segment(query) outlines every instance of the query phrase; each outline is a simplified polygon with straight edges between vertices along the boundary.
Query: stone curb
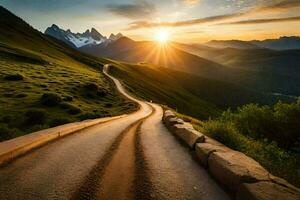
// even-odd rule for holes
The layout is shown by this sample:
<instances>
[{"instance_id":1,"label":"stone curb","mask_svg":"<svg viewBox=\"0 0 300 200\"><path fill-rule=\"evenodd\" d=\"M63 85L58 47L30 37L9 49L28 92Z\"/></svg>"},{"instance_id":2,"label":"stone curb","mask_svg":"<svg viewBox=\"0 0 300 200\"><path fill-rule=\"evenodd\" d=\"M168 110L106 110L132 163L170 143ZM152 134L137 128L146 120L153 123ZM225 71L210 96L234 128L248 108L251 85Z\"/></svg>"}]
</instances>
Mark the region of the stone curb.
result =
<instances>
[{"instance_id":1,"label":"stone curb","mask_svg":"<svg viewBox=\"0 0 300 200\"><path fill-rule=\"evenodd\" d=\"M81 122L76 122L63 125L39 131L9 140L0 143L0 166L29 151L61 137L68 135L89 127L109 121L123 117L124 115L120 116L90 120L86 120Z\"/></svg>"},{"instance_id":2,"label":"stone curb","mask_svg":"<svg viewBox=\"0 0 300 200\"><path fill-rule=\"evenodd\" d=\"M206 136L192 128L191 124L184 122L175 116L173 112L169 110L164 112L163 121L167 128L192 148L195 149L196 156L202 166L206 168L214 178L232 192L236 200L279 200L283 199L290 200L300 200L300 189L293 186L286 181L271 174L257 162L253 159L240 152L231 149L213 139ZM199 135L201 139L197 139Z\"/></svg>"},{"instance_id":3,"label":"stone curb","mask_svg":"<svg viewBox=\"0 0 300 200\"><path fill-rule=\"evenodd\" d=\"M182 119L176 117L172 111L168 110L166 112L165 110L163 117L163 121L166 127L174 134L179 138L186 144L191 148L194 149L196 144L196 143L200 143L205 141L205 136L201 133L195 130L191 124L189 123L184 122Z\"/></svg>"}]
</instances>

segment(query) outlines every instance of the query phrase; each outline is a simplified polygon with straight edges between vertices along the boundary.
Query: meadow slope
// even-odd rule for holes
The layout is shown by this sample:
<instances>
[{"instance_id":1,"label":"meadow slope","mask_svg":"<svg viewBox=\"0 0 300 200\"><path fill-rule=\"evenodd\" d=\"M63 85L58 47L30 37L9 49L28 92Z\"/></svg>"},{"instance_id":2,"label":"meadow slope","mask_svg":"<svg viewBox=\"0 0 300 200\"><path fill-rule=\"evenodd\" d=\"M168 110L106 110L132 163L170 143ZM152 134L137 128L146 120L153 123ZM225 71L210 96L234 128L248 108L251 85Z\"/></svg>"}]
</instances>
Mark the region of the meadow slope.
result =
<instances>
[{"instance_id":1,"label":"meadow slope","mask_svg":"<svg viewBox=\"0 0 300 200\"><path fill-rule=\"evenodd\" d=\"M90 118L94 118L121 114L133 111L137 108L135 104L125 99L117 93L113 85L101 72L103 64L107 62L105 59L95 58L83 54L52 38L46 36L37 31L21 19L17 17L2 7L0 7L0 89L0 140L6 140L30 132L66 123Z\"/></svg>"}]
</instances>

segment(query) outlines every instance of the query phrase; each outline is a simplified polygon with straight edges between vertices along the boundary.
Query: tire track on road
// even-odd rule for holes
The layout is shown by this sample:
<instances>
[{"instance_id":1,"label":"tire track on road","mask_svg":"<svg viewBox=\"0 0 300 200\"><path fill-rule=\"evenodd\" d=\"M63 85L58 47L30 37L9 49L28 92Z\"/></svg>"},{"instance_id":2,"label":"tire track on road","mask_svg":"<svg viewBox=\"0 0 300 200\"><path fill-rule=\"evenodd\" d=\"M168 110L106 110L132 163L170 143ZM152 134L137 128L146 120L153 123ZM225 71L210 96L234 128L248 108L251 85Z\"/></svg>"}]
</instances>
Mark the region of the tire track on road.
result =
<instances>
[{"instance_id":1,"label":"tire track on road","mask_svg":"<svg viewBox=\"0 0 300 200\"><path fill-rule=\"evenodd\" d=\"M135 177L134 184L135 199L142 199L146 200L150 199L154 199L153 190L152 185L150 180L148 164L146 161L145 156L144 149L142 145L141 137L142 133L141 131L141 127L143 123L140 123L136 134L135 141L135 157L136 173ZM148 104L152 107L153 111L147 118L142 121L144 122L153 116L157 112L151 104Z\"/></svg>"},{"instance_id":2,"label":"tire track on road","mask_svg":"<svg viewBox=\"0 0 300 200\"><path fill-rule=\"evenodd\" d=\"M152 112L144 118L138 120L130 125L120 134L106 151L106 152L99 162L94 166L79 189L73 194L72 199L135 199L135 194L141 194L142 191L148 191L149 185L145 175L144 162L141 148L139 144L139 128L144 121L155 113L155 112L152 106L148 105L152 108ZM147 193L143 192L144 196Z\"/></svg>"}]
</instances>

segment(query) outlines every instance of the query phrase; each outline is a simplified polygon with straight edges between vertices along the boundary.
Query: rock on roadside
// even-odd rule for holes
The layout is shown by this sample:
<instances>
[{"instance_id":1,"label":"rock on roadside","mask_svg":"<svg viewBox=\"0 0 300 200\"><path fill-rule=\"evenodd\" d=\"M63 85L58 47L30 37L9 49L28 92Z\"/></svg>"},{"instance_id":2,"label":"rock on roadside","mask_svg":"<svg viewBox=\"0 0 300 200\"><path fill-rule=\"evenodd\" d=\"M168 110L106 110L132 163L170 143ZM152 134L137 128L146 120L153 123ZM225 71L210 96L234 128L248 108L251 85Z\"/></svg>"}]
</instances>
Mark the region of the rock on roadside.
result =
<instances>
[{"instance_id":1,"label":"rock on roadside","mask_svg":"<svg viewBox=\"0 0 300 200\"><path fill-rule=\"evenodd\" d=\"M205 141L205 136L201 133L195 130L191 124L189 123L184 122L182 119L176 117L174 113L172 111L168 110L166 112L165 110L163 117L163 121L166 126L170 131L171 132L182 140L186 144L191 148L193 149L195 147L196 143L200 143Z\"/></svg>"},{"instance_id":2,"label":"rock on roadside","mask_svg":"<svg viewBox=\"0 0 300 200\"><path fill-rule=\"evenodd\" d=\"M240 187L238 191L236 196L236 200L299 200L300 198L300 194L298 189L298 191L293 189L289 187L282 186L272 182L266 181L259 181L261 182L253 183L243 183Z\"/></svg>"},{"instance_id":3,"label":"rock on roadside","mask_svg":"<svg viewBox=\"0 0 300 200\"><path fill-rule=\"evenodd\" d=\"M232 150L219 142L200 133L193 129L193 126L176 117L172 111L169 110L164 112L163 120L167 128L175 135L182 140L193 149L195 146L195 153L201 165L208 169L211 175L219 182L231 191L237 200L300 200L300 190L281 178L276 177L271 174L257 162L251 158L240 152Z\"/></svg>"}]
</instances>

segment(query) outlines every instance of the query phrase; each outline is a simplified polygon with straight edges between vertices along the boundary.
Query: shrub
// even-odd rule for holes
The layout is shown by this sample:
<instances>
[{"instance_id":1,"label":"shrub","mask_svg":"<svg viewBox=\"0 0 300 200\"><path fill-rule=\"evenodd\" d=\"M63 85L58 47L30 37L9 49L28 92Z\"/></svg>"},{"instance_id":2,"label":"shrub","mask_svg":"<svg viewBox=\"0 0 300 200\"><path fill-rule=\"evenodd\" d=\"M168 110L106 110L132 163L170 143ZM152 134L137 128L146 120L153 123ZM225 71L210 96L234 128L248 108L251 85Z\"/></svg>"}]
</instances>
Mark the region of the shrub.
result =
<instances>
[{"instance_id":1,"label":"shrub","mask_svg":"<svg viewBox=\"0 0 300 200\"><path fill-rule=\"evenodd\" d=\"M111 103L106 103L104 106L107 108L110 108L114 105Z\"/></svg>"},{"instance_id":2,"label":"shrub","mask_svg":"<svg viewBox=\"0 0 300 200\"><path fill-rule=\"evenodd\" d=\"M229 110L223 113L221 117L214 120L210 120L204 124L204 132L208 135L228 146L234 149L242 152L255 159L265 167L273 174L286 179L295 185L300 186L300 171L299 167L300 163L299 138L300 122L300 100L291 104L279 102L272 108L264 106L260 106L252 104L246 105L240 108L235 113Z\"/></svg>"},{"instance_id":3,"label":"shrub","mask_svg":"<svg viewBox=\"0 0 300 200\"><path fill-rule=\"evenodd\" d=\"M226 123L219 121L214 121L210 120L209 122L205 123L204 128L207 135L209 135L219 141L234 149L239 149L239 148L241 144L245 140L244 136L239 134L235 127L230 123Z\"/></svg>"},{"instance_id":4,"label":"shrub","mask_svg":"<svg viewBox=\"0 0 300 200\"><path fill-rule=\"evenodd\" d=\"M272 108L265 106L259 106L255 104L251 104L240 107L235 113L229 110L223 113L221 117L217 120L225 123L230 123L241 133L254 139L267 139L270 141L276 141L279 146L287 149L291 149L295 147L299 144L300 139L300 135L298 130L300 130L300 99L299 101L290 104L286 103L279 102Z\"/></svg>"},{"instance_id":5,"label":"shrub","mask_svg":"<svg viewBox=\"0 0 300 200\"><path fill-rule=\"evenodd\" d=\"M63 102L60 103L60 108L68 110L68 113L74 115L72 114L77 114L81 112L81 109L69 103Z\"/></svg>"},{"instance_id":6,"label":"shrub","mask_svg":"<svg viewBox=\"0 0 300 200\"><path fill-rule=\"evenodd\" d=\"M6 124L0 124L0 141L3 141L11 138L10 131L10 130Z\"/></svg>"},{"instance_id":7,"label":"shrub","mask_svg":"<svg viewBox=\"0 0 300 200\"><path fill-rule=\"evenodd\" d=\"M43 84L38 85L42 88L47 88L48 86L44 84Z\"/></svg>"},{"instance_id":8,"label":"shrub","mask_svg":"<svg viewBox=\"0 0 300 200\"><path fill-rule=\"evenodd\" d=\"M86 90L90 92L96 93L98 91L99 87L97 84L93 83L88 83L83 86L85 90Z\"/></svg>"},{"instance_id":9,"label":"shrub","mask_svg":"<svg viewBox=\"0 0 300 200\"><path fill-rule=\"evenodd\" d=\"M65 96L63 99L63 101L67 101L68 102L73 101L73 97L71 96Z\"/></svg>"},{"instance_id":10,"label":"shrub","mask_svg":"<svg viewBox=\"0 0 300 200\"><path fill-rule=\"evenodd\" d=\"M98 95L98 97L102 97L106 96L107 93L104 89L100 88L99 87L97 84L93 83L88 83L83 86L84 91L83 89L83 91L85 96L89 98L96 98Z\"/></svg>"},{"instance_id":11,"label":"shrub","mask_svg":"<svg viewBox=\"0 0 300 200\"><path fill-rule=\"evenodd\" d=\"M46 93L42 95L41 99L41 103L46 106L50 107L55 106L57 106L62 100L60 96L54 93Z\"/></svg>"},{"instance_id":12,"label":"shrub","mask_svg":"<svg viewBox=\"0 0 300 200\"><path fill-rule=\"evenodd\" d=\"M18 94L14 97L19 98L23 98L27 96L27 94L23 93L19 93L21 94Z\"/></svg>"},{"instance_id":13,"label":"shrub","mask_svg":"<svg viewBox=\"0 0 300 200\"><path fill-rule=\"evenodd\" d=\"M107 92L103 89L97 91L97 96L102 97L106 96Z\"/></svg>"},{"instance_id":14,"label":"shrub","mask_svg":"<svg viewBox=\"0 0 300 200\"><path fill-rule=\"evenodd\" d=\"M275 130L272 130L272 125L274 125L273 113L270 107L266 106L260 107L257 105L253 104L249 104L239 108L237 114L235 114L234 121L235 125L243 134L248 135L254 138L258 138L271 137Z\"/></svg>"},{"instance_id":15,"label":"shrub","mask_svg":"<svg viewBox=\"0 0 300 200\"><path fill-rule=\"evenodd\" d=\"M52 119L49 123L49 126L52 127L53 127L65 124L70 123L70 120L67 118L54 118L56 119Z\"/></svg>"},{"instance_id":16,"label":"shrub","mask_svg":"<svg viewBox=\"0 0 300 200\"><path fill-rule=\"evenodd\" d=\"M74 106L68 110L68 113L73 115L77 114L81 112L81 109Z\"/></svg>"},{"instance_id":17,"label":"shrub","mask_svg":"<svg viewBox=\"0 0 300 200\"><path fill-rule=\"evenodd\" d=\"M39 109L35 109L31 110L28 110L25 114L25 118L24 125L29 126L37 125L38 124L40 125L45 123L47 119L47 114L45 110Z\"/></svg>"},{"instance_id":18,"label":"shrub","mask_svg":"<svg viewBox=\"0 0 300 200\"><path fill-rule=\"evenodd\" d=\"M81 114L79 117L80 120L93 119L99 118L104 116L100 115L102 114L96 113L83 113L85 114Z\"/></svg>"},{"instance_id":19,"label":"shrub","mask_svg":"<svg viewBox=\"0 0 300 200\"><path fill-rule=\"evenodd\" d=\"M65 109L69 109L73 107L74 106L70 104L65 102L61 102L59 105L60 108Z\"/></svg>"},{"instance_id":20,"label":"shrub","mask_svg":"<svg viewBox=\"0 0 300 200\"><path fill-rule=\"evenodd\" d=\"M19 74L8 74L10 75L6 75L4 78L5 80L12 81L19 81L24 79L23 75Z\"/></svg>"},{"instance_id":21,"label":"shrub","mask_svg":"<svg viewBox=\"0 0 300 200\"><path fill-rule=\"evenodd\" d=\"M3 96L6 97L13 97L14 94L12 93L4 93Z\"/></svg>"},{"instance_id":22,"label":"shrub","mask_svg":"<svg viewBox=\"0 0 300 200\"><path fill-rule=\"evenodd\" d=\"M7 115L3 116L0 120L0 122L6 123L10 123L12 120L12 116L10 115Z\"/></svg>"},{"instance_id":23,"label":"shrub","mask_svg":"<svg viewBox=\"0 0 300 200\"><path fill-rule=\"evenodd\" d=\"M26 131L27 133L31 133L42 130L49 128L49 125L47 124L37 124L35 125L31 125L33 126L26 127Z\"/></svg>"},{"instance_id":24,"label":"shrub","mask_svg":"<svg viewBox=\"0 0 300 200\"><path fill-rule=\"evenodd\" d=\"M282 145L282 146L289 147L299 147L300 139L300 122L299 124L300 118L300 98L297 102L290 104L280 102L275 105L274 108L274 121L276 122L278 131L274 136L276 141Z\"/></svg>"}]
</instances>

